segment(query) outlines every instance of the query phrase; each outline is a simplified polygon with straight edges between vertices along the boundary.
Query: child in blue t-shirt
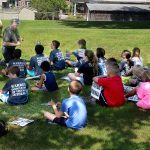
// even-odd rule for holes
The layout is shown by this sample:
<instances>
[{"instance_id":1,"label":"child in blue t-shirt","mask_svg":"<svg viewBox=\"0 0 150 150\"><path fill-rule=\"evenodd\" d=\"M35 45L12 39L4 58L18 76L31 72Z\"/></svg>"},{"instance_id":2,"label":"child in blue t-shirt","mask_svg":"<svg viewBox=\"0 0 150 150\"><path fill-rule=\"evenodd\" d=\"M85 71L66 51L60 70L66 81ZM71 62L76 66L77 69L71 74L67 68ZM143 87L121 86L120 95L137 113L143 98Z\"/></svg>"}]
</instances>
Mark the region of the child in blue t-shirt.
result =
<instances>
[{"instance_id":1,"label":"child in blue t-shirt","mask_svg":"<svg viewBox=\"0 0 150 150\"><path fill-rule=\"evenodd\" d=\"M53 108L54 112L54 114L48 112L44 112L44 114L45 118L49 120L49 123L56 123L62 126L64 126L70 128L77 129L77 130L85 127L87 122L87 113L86 106L83 99L79 96L80 91L81 93L82 88L82 84L78 81L72 81L69 85L68 89L70 96L69 98L63 100L60 110L57 109L57 107L58 105L52 101L48 103Z\"/></svg>"},{"instance_id":2,"label":"child in blue t-shirt","mask_svg":"<svg viewBox=\"0 0 150 150\"><path fill-rule=\"evenodd\" d=\"M54 74L53 74L51 70L50 72L50 65L48 61L44 61L43 63L42 61L41 68L43 72L43 73L40 78L40 79L36 84L36 86L31 88L33 92L34 91L38 91L40 90L47 91L54 91L58 89L58 87Z\"/></svg>"},{"instance_id":3,"label":"child in blue t-shirt","mask_svg":"<svg viewBox=\"0 0 150 150\"><path fill-rule=\"evenodd\" d=\"M1 91L0 94L0 100L3 102L7 103L11 105L19 105L24 104L28 102L28 85L26 81L24 79L20 78L19 79L20 72L19 68L17 66L13 66L8 69L8 75L10 79L5 85Z\"/></svg>"},{"instance_id":4,"label":"child in blue t-shirt","mask_svg":"<svg viewBox=\"0 0 150 150\"><path fill-rule=\"evenodd\" d=\"M66 64L72 67L76 67L79 68L82 63L83 65L84 61L86 46L86 40L85 39L81 39L78 41L79 49L71 53L69 52L65 55L70 55L68 54L72 55L72 54L76 57L76 61L72 61L68 58L70 57L67 57L66 62Z\"/></svg>"},{"instance_id":5,"label":"child in blue t-shirt","mask_svg":"<svg viewBox=\"0 0 150 150\"><path fill-rule=\"evenodd\" d=\"M20 76L18 77L25 78L27 73L26 65L26 61L22 59L21 60L21 56L22 52L21 49L16 49L13 54L14 58L15 59L10 60L7 66L7 68L2 70L2 74L5 75L9 74L8 73L8 69L13 66L17 66L19 68L20 72Z\"/></svg>"},{"instance_id":6,"label":"child in blue t-shirt","mask_svg":"<svg viewBox=\"0 0 150 150\"><path fill-rule=\"evenodd\" d=\"M28 75L32 76L32 77L41 75L42 73L42 71L41 66L40 68L42 62L44 61L48 61L48 57L44 56L43 51L44 53L44 46L40 44L37 44L35 47L35 49L36 55L32 57L31 57L27 72L28 74Z\"/></svg>"},{"instance_id":7,"label":"child in blue t-shirt","mask_svg":"<svg viewBox=\"0 0 150 150\"><path fill-rule=\"evenodd\" d=\"M53 70L60 70L65 69L65 62L64 57L61 51L58 49L60 45L60 42L56 40L53 40L51 44L52 51L50 53L49 59L51 67Z\"/></svg>"}]
</instances>

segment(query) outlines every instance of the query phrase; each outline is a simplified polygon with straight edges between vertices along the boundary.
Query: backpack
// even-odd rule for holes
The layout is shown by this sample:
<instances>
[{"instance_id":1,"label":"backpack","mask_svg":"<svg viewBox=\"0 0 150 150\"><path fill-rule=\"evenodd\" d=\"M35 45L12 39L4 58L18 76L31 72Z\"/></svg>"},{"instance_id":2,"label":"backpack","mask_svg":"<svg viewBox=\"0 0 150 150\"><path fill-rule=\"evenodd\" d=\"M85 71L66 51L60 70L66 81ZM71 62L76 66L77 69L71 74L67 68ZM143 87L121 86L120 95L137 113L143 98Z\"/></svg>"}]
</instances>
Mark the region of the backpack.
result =
<instances>
[{"instance_id":1,"label":"backpack","mask_svg":"<svg viewBox=\"0 0 150 150\"><path fill-rule=\"evenodd\" d=\"M8 131L7 130L5 122L2 120L0 120L0 137L7 134Z\"/></svg>"}]
</instances>

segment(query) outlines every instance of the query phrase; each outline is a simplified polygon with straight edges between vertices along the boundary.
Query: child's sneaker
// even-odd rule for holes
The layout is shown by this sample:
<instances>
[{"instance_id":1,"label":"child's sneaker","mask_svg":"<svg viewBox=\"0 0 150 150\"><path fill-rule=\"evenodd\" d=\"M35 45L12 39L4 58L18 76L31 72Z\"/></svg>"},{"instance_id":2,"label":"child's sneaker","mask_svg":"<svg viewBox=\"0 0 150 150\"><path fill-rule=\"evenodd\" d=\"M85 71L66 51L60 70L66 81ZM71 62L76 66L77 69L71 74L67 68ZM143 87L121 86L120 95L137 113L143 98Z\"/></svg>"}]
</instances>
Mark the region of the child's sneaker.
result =
<instances>
[{"instance_id":1,"label":"child's sneaker","mask_svg":"<svg viewBox=\"0 0 150 150\"><path fill-rule=\"evenodd\" d=\"M54 121L48 120L47 119L48 123L49 124L56 125L56 123L52 122Z\"/></svg>"}]
</instances>

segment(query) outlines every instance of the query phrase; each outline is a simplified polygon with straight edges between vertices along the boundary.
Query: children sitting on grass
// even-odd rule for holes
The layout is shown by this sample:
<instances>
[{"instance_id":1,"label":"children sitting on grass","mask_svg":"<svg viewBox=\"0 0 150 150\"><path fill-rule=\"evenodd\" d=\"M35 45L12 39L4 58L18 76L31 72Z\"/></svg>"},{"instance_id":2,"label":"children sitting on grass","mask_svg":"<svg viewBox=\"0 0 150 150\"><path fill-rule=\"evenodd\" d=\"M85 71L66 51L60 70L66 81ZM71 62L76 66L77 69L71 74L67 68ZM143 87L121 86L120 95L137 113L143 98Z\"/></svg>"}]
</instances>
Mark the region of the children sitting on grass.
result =
<instances>
[{"instance_id":1,"label":"children sitting on grass","mask_svg":"<svg viewBox=\"0 0 150 150\"><path fill-rule=\"evenodd\" d=\"M132 60L134 63L134 65L138 65L143 66L143 60L141 56L140 55L140 49L136 47L136 48L133 49Z\"/></svg>"},{"instance_id":2,"label":"children sitting on grass","mask_svg":"<svg viewBox=\"0 0 150 150\"><path fill-rule=\"evenodd\" d=\"M68 76L71 81L74 80L78 80L84 84L87 85L92 85L92 78L97 75L98 71L97 60L93 52L94 51L88 50L86 50L85 53L85 59L84 57L85 62L78 68L77 72L73 73L69 73Z\"/></svg>"},{"instance_id":3,"label":"children sitting on grass","mask_svg":"<svg viewBox=\"0 0 150 150\"><path fill-rule=\"evenodd\" d=\"M64 126L70 128L76 129L80 129L85 127L87 122L87 112L86 107L84 101L79 95L82 89L82 84L78 81L72 81L69 85L68 89L70 96L69 98L63 100L60 110L58 110L57 105L55 102L51 101L49 103L50 106L52 106L54 113L54 114L48 112L44 112L44 117L50 121L50 122L58 124L62 126Z\"/></svg>"},{"instance_id":4,"label":"children sitting on grass","mask_svg":"<svg viewBox=\"0 0 150 150\"><path fill-rule=\"evenodd\" d=\"M122 55L122 60L119 65L120 71L122 76L130 76L132 71L132 67L134 66L134 63L131 59L131 52L127 50L125 50L123 51L121 57Z\"/></svg>"},{"instance_id":5,"label":"children sitting on grass","mask_svg":"<svg viewBox=\"0 0 150 150\"><path fill-rule=\"evenodd\" d=\"M56 40L53 40L51 44L52 51L50 53L49 59L51 67L53 70L61 70L65 69L65 62L64 57L61 51L58 49L60 45L60 42Z\"/></svg>"},{"instance_id":6,"label":"children sitting on grass","mask_svg":"<svg viewBox=\"0 0 150 150\"><path fill-rule=\"evenodd\" d=\"M28 75L32 76L32 77L41 75L42 73L42 69L40 67L42 62L44 61L48 61L48 57L44 56L43 51L44 53L44 46L40 44L37 44L35 47L35 49L36 55L32 57L31 57L27 72L28 74Z\"/></svg>"},{"instance_id":7,"label":"children sitting on grass","mask_svg":"<svg viewBox=\"0 0 150 150\"><path fill-rule=\"evenodd\" d=\"M10 60L6 69L3 69L2 72L3 75L7 75L8 73L8 69L13 66L17 66L20 70L20 76L18 77L25 78L27 73L26 65L26 61L22 59L21 58L22 51L20 49L16 49L13 54L14 58L15 59Z\"/></svg>"},{"instance_id":8,"label":"children sitting on grass","mask_svg":"<svg viewBox=\"0 0 150 150\"><path fill-rule=\"evenodd\" d=\"M66 64L70 65L68 66L77 67L78 68L84 61L86 47L86 43L85 39L81 39L78 41L79 49L69 54L73 54L76 58L76 59L75 63L74 61L66 60Z\"/></svg>"},{"instance_id":9,"label":"children sitting on grass","mask_svg":"<svg viewBox=\"0 0 150 150\"><path fill-rule=\"evenodd\" d=\"M19 79L20 73L20 71L18 67L14 66L8 69L8 75L10 79L5 85L1 91L0 98L1 101L5 103L7 103L11 105L20 105L24 104L28 102L28 85L26 81L24 79L20 78Z\"/></svg>"},{"instance_id":10,"label":"children sitting on grass","mask_svg":"<svg viewBox=\"0 0 150 150\"><path fill-rule=\"evenodd\" d=\"M41 90L46 91L54 91L58 89L58 87L54 74L53 74L51 70L50 72L50 65L48 61L43 61L45 62L42 62L41 66L42 72L43 70L43 73L40 78L40 80L36 83L35 87L30 88L33 90L31 91L37 91Z\"/></svg>"},{"instance_id":11,"label":"children sitting on grass","mask_svg":"<svg viewBox=\"0 0 150 150\"><path fill-rule=\"evenodd\" d=\"M121 106L125 103L124 94L124 90L121 78L118 74L119 74L119 68L118 64L108 59L108 62L106 62L107 76L94 77L93 80L96 83L100 86L102 86L103 90L102 89L100 96L98 101L97 99L97 103L103 106L113 107L117 107Z\"/></svg>"},{"instance_id":12,"label":"children sitting on grass","mask_svg":"<svg viewBox=\"0 0 150 150\"><path fill-rule=\"evenodd\" d=\"M103 48L97 48L96 50L96 54L98 61L98 75L106 75L107 73L106 68L106 64L105 51Z\"/></svg>"},{"instance_id":13,"label":"children sitting on grass","mask_svg":"<svg viewBox=\"0 0 150 150\"><path fill-rule=\"evenodd\" d=\"M138 72L139 76L140 76L141 80L140 84L135 88L126 94L125 97L127 98L132 96L137 95L137 96L139 100L136 105L140 108L146 109L150 109L150 70L140 70L142 71Z\"/></svg>"}]
</instances>

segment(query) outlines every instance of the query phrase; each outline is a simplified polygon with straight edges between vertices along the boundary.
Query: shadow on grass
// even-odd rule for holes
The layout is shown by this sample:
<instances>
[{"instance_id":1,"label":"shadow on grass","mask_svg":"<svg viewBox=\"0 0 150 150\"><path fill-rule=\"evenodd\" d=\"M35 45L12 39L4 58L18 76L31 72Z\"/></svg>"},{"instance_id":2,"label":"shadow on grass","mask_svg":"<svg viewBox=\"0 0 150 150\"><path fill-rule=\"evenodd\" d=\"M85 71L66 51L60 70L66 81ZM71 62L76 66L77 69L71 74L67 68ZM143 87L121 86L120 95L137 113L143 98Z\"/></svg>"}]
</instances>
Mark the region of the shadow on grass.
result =
<instances>
[{"instance_id":1,"label":"shadow on grass","mask_svg":"<svg viewBox=\"0 0 150 150\"><path fill-rule=\"evenodd\" d=\"M86 128L80 131L76 131L55 125L48 125L46 121L41 117L34 118L35 122L32 124L24 128L16 128L10 131L5 137L1 138L0 143L8 143L1 145L3 149L31 149L33 150L38 148L39 150L42 149L91 149L97 148L100 149L115 149L113 150L120 149L124 150L133 149L139 149L149 150L150 143L149 142L150 137L149 136L148 131L143 132L148 135L136 134L140 129L150 125L149 121L150 119L150 111L143 112L138 110L133 104L126 104L128 105L120 108L111 109L109 108L104 108L97 106L94 107L88 106L88 124ZM144 136L147 138L143 137L144 141L138 141L140 142L134 141ZM105 129L105 132L99 132ZM94 136L96 131L98 135ZM9 142L7 141L9 137Z\"/></svg>"},{"instance_id":2,"label":"shadow on grass","mask_svg":"<svg viewBox=\"0 0 150 150\"><path fill-rule=\"evenodd\" d=\"M107 135L108 138L104 141L101 143L104 150L107 149L149 149L148 147L150 146L149 139L148 139L142 143L140 142L134 142L135 139L142 138L143 135L140 136L142 137L137 137L138 133L137 135L136 132L146 125L150 125L150 123L148 122L146 122L150 120L150 111L142 112L144 111L139 111L133 103L129 103L124 106L120 108L116 108L112 109L108 108L104 108L100 107L99 109L103 109L98 112L98 108L97 107L97 112L91 108L89 110L89 121L90 119L89 125L90 127L94 126L98 129L96 130L101 130L105 129L106 131L110 131ZM146 130L145 132L147 135L144 136L147 136L148 134Z\"/></svg>"},{"instance_id":3,"label":"shadow on grass","mask_svg":"<svg viewBox=\"0 0 150 150\"><path fill-rule=\"evenodd\" d=\"M150 111L141 111L136 108L135 104L129 103L122 107L113 109L109 108L103 108L99 106L93 106L87 105L88 113L88 123L86 128L80 131L76 131L55 125L48 125L43 116L40 112L42 109L50 111L52 110L48 107L39 105L42 103L45 103L52 98L57 101L62 100L63 98L68 96L67 88L69 83L60 79L59 82L60 90L52 93L48 92L41 94L41 91L37 92L30 93L30 102L26 105L19 107L7 108L10 106L1 106L1 110L7 110L7 112L1 114L3 120L9 120L13 116L29 117L36 121L32 124L23 128L10 127L10 132L4 137L0 138L0 149L13 149L18 150L31 149L33 150L38 148L39 150L48 149L100 149L104 150L109 149L119 150L140 149L149 150L150 144L149 142L150 138L149 132L150 120ZM89 91L90 87L86 87L82 95L89 95ZM67 72L61 71L57 73L57 78L67 73ZM14 109L18 109L17 111Z\"/></svg>"},{"instance_id":4,"label":"shadow on grass","mask_svg":"<svg viewBox=\"0 0 150 150\"><path fill-rule=\"evenodd\" d=\"M61 22L57 22L59 23L66 26L76 28L92 28L107 29L150 29L150 22L141 22L143 21L139 22L101 22L95 21L97 22L92 21L94 22L80 21L59 21Z\"/></svg>"},{"instance_id":5,"label":"shadow on grass","mask_svg":"<svg viewBox=\"0 0 150 150\"><path fill-rule=\"evenodd\" d=\"M78 132L70 129L62 128L64 127L59 127L56 125L49 125L45 122L47 121L42 121L37 119L33 124L29 126L24 129L19 129L21 128L12 131L6 136L5 140L6 140L8 135L10 140L9 143L5 145L1 148L8 149L6 148L25 149L33 149L33 150L38 148L39 149L59 149L68 148L70 149L75 148L79 146L78 144L82 141L83 144L82 144L81 148L86 149L91 147L94 143L99 142L101 142L96 138L94 138L89 135L78 135ZM5 138L1 139L4 140L4 139ZM17 146L20 145L19 147ZM15 141L14 139L15 137Z\"/></svg>"}]
</instances>

